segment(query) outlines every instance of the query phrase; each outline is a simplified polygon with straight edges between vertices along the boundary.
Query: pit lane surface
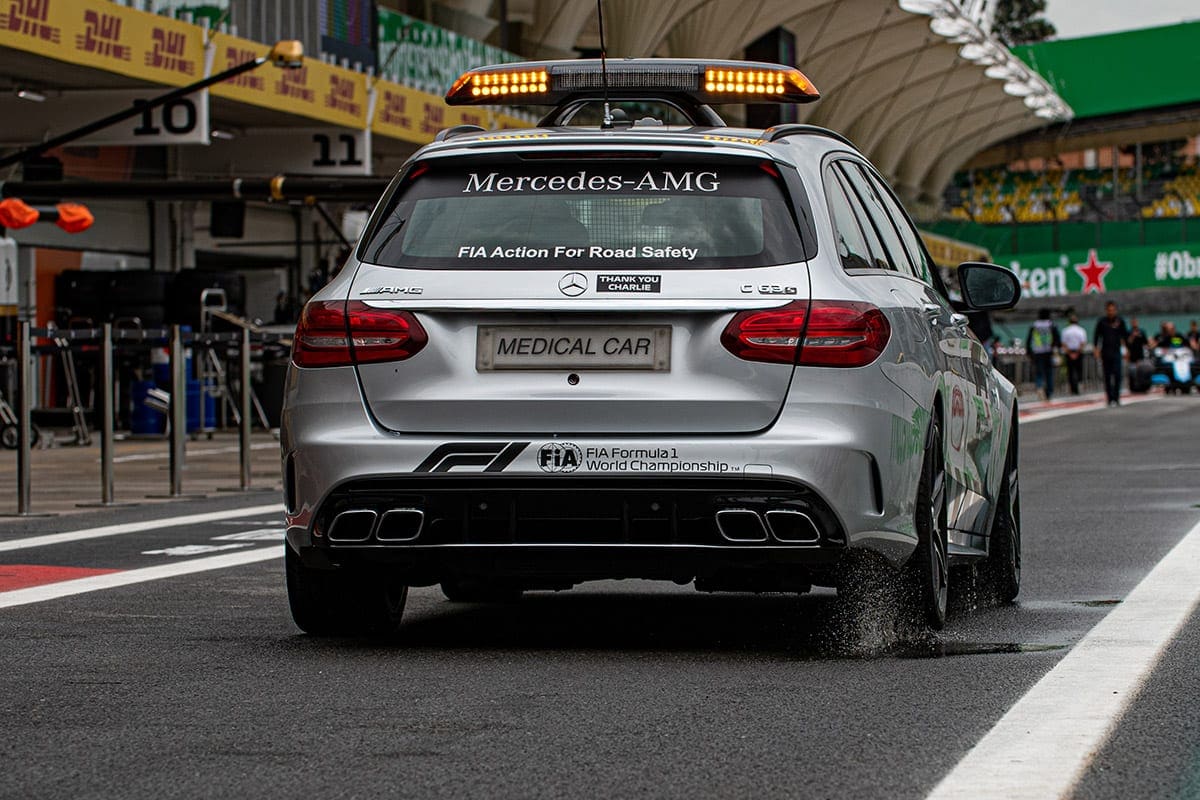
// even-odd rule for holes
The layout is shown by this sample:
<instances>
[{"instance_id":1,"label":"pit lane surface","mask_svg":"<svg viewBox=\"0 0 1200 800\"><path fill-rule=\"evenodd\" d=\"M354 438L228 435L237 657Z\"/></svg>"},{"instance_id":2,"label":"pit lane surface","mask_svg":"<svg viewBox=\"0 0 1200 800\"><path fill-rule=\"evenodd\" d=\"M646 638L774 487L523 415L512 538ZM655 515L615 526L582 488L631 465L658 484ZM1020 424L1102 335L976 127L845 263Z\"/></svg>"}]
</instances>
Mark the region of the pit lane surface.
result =
<instances>
[{"instance_id":1,"label":"pit lane surface","mask_svg":"<svg viewBox=\"0 0 1200 800\"><path fill-rule=\"evenodd\" d=\"M263 512L264 495L95 512L82 516L0 522L0 549L22 538L151 518L231 510L229 518L0 551L0 590L46 579L45 567L121 572L262 551L263 561L0 608L0 796L611 796L924 797L1200 520L1194 433L1200 402L1192 396L1044 419L1023 427L1022 457L1025 569L1021 602L1014 607L973 609L962 599L946 631L933 639L871 619L848 619L829 592L805 596L699 595L689 588L637 582L590 584L567 593L534 593L512 606L452 605L435 589L413 590L399 642L315 640L297 633L287 615L279 553L279 516ZM1199 618L1193 614L1075 788L1076 797L1196 797L1200 792Z\"/></svg>"}]
</instances>

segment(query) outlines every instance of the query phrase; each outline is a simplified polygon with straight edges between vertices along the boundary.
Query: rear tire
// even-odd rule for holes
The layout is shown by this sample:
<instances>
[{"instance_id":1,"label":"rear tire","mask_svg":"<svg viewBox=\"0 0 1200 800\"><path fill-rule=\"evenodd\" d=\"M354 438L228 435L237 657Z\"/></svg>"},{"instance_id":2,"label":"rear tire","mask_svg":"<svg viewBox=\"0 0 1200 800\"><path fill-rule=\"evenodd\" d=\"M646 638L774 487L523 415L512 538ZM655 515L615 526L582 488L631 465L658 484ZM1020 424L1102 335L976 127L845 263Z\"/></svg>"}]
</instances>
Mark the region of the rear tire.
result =
<instances>
[{"instance_id":1,"label":"rear tire","mask_svg":"<svg viewBox=\"0 0 1200 800\"><path fill-rule=\"evenodd\" d=\"M1021 571L1020 497L1019 493L1017 435L1014 428L1005 462L1001 489L998 497L996 514L989 536L988 556L980 571L984 587L1000 604L1009 604L1016 600L1020 590Z\"/></svg>"},{"instance_id":2,"label":"rear tire","mask_svg":"<svg viewBox=\"0 0 1200 800\"><path fill-rule=\"evenodd\" d=\"M946 481L942 436L939 421L936 416L930 426L918 491L915 518L918 541L917 547L904 569L908 589L906 593L914 617L921 619L932 629L939 630L944 627L947 614L949 578L948 557Z\"/></svg>"},{"instance_id":3,"label":"rear tire","mask_svg":"<svg viewBox=\"0 0 1200 800\"><path fill-rule=\"evenodd\" d=\"M307 567L291 547L285 546L285 572L290 609L296 625L306 633L315 636L386 636L398 631L409 588L382 573L364 570L352 570L344 567L327 570Z\"/></svg>"}]
</instances>

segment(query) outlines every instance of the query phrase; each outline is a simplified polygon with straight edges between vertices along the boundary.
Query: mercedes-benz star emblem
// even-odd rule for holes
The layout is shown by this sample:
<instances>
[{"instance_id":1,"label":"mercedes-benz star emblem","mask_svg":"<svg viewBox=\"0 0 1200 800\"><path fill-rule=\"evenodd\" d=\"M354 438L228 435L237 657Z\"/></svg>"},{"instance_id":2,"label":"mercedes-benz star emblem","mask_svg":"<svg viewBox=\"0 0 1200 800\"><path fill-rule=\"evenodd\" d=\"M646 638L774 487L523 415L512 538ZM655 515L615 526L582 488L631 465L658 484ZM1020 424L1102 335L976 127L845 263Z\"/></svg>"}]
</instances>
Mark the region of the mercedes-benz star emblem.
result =
<instances>
[{"instance_id":1,"label":"mercedes-benz star emblem","mask_svg":"<svg viewBox=\"0 0 1200 800\"><path fill-rule=\"evenodd\" d=\"M587 289L587 279L582 273L574 272L563 276L558 283L558 287L563 294L569 297L576 297L584 293Z\"/></svg>"}]
</instances>

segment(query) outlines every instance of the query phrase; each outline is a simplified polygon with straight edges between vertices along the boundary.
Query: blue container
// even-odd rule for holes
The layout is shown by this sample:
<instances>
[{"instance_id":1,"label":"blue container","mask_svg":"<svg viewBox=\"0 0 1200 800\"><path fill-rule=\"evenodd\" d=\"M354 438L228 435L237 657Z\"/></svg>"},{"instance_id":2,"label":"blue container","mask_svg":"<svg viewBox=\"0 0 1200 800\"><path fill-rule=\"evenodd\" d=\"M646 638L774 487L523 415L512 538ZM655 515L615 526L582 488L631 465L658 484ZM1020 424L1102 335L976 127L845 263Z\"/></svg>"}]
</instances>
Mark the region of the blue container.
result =
<instances>
[{"instance_id":1,"label":"blue container","mask_svg":"<svg viewBox=\"0 0 1200 800\"><path fill-rule=\"evenodd\" d=\"M190 379L186 380L186 433L195 433L202 428L201 412L202 408L201 384L199 380Z\"/></svg>"},{"instance_id":2,"label":"blue container","mask_svg":"<svg viewBox=\"0 0 1200 800\"><path fill-rule=\"evenodd\" d=\"M202 404L203 416L200 426L206 430L210 430L216 427L217 410L215 390L215 378L207 378L204 380L203 393L203 402Z\"/></svg>"},{"instance_id":3,"label":"blue container","mask_svg":"<svg viewBox=\"0 0 1200 800\"><path fill-rule=\"evenodd\" d=\"M165 415L146 406L145 401L150 390L155 387L155 381L131 381L130 395L132 400L132 410L130 418L131 433L137 435L147 435L164 434L166 427L166 419Z\"/></svg>"}]
</instances>

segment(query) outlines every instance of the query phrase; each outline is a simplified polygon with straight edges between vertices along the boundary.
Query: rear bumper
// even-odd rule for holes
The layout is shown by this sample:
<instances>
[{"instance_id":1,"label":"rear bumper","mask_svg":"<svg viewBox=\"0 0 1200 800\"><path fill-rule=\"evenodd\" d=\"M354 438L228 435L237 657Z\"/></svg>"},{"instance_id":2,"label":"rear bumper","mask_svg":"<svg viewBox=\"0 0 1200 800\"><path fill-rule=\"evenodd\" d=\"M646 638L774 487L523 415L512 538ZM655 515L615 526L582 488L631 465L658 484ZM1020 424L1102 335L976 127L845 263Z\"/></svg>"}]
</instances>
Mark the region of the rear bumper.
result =
<instances>
[{"instance_id":1,"label":"rear bumper","mask_svg":"<svg viewBox=\"0 0 1200 800\"><path fill-rule=\"evenodd\" d=\"M795 578L830 586L836 565L851 546L871 548L898 562L909 556L913 547L906 534L881 527L882 515L869 508L875 502L868 475L853 488L865 491L867 509L849 517L862 525L853 537L839 514L816 489L795 480L721 476L595 476L559 477L516 475L358 477L342 482L305 512L288 513L287 543L313 567L380 565L399 571L411 585L429 585L460 574L520 577L528 585L556 586L606 578L647 578L685 582L697 578L726 579L731 573L759 575L753 586L793 585Z\"/></svg>"},{"instance_id":2,"label":"rear bumper","mask_svg":"<svg viewBox=\"0 0 1200 800\"><path fill-rule=\"evenodd\" d=\"M926 416L916 407L881 408L877 397L900 395L882 388L857 400L842 386L801 402L789 401L773 427L755 434L608 436L464 435L399 434L385 430L371 419L354 387L352 370L306 371L303 393L291 379L281 433L289 544L297 551L334 563L378 561L402 565L510 558L551 561L549 552L586 568L602 556L636 561L643 566L607 575L635 577L668 562L700 564L723 562L817 564L836 560L846 548L868 547L899 564L916 546L912 521ZM753 541L721 534L718 512L750 512L726 515L730 528L749 528ZM339 513L361 511L342 520L354 534L329 538ZM420 534L406 529L420 516Z\"/></svg>"},{"instance_id":3,"label":"rear bumper","mask_svg":"<svg viewBox=\"0 0 1200 800\"><path fill-rule=\"evenodd\" d=\"M482 574L528 579L551 578L570 582L613 577L665 578L684 581L735 570L784 570L795 567L819 569L833 565L845 550L846 537L831 509L809 489L787 481L708 478L639 478L585 477L550 481L504 476L488 478L449 476L352 480L328 495L306 537L294 528L289 541L313 565L385 564L404 573L411 584L434 583L455 575Z\"/></svg>"}]
</instances>

